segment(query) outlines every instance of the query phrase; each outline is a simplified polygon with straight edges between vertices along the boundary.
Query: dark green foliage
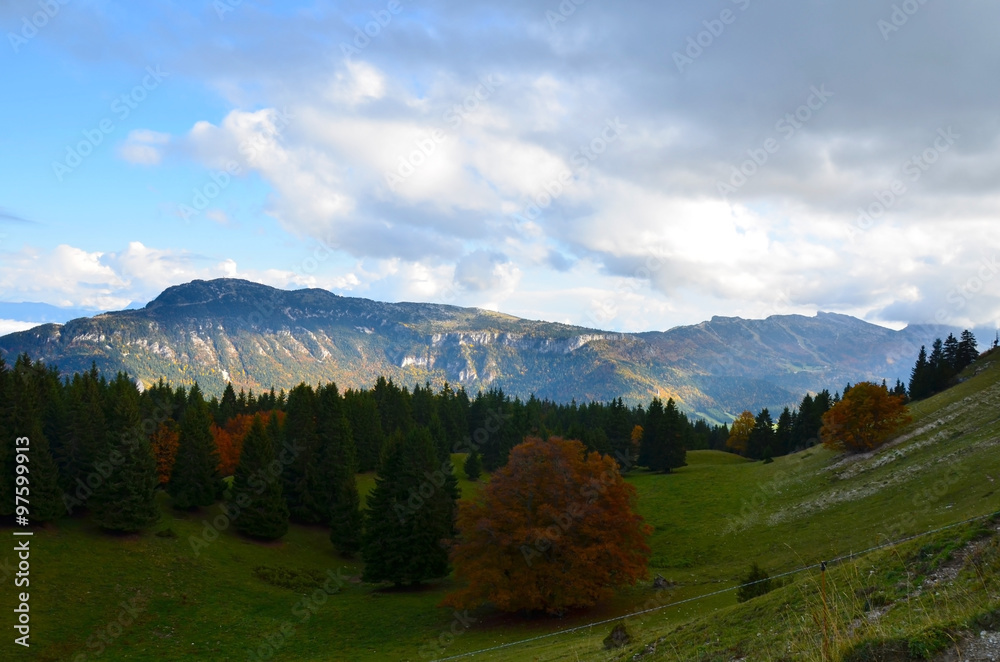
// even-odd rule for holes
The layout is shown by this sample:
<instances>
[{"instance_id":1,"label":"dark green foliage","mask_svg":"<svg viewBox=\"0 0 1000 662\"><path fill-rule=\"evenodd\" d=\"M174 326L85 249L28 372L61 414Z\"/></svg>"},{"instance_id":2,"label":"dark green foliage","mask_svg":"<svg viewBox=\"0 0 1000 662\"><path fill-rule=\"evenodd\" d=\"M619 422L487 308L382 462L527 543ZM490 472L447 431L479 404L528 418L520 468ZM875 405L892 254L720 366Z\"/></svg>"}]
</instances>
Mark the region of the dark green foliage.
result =
<instances>
[{"instance_id":1,"label":"dark green foliage","mask_svg":"<svg viewBox=\"0 0 1000 662\"><path fill-rule=\"evenodd\" d=\"M677 408L673 399L669 399L665 407L658 398L654 398L647 413L642 440L640 447L639 464L655 471L669 472L673 469L685 466L686 448L691 428L689 421Z\"/></svg>"},{"instance_id":2,"label":"dark green foliage","mask_svg":"<svg viewBox=\"0 0 1000 662\"><path fill-rule=\"evenodd\" d=\"M239 461L235 470L232 489L231 508L239 511L234 520L235 527L246 535L267 540L272 540L282 537L287 532L289 523L289 512L282 494L282 484L277 473L270 468L277 459L271 436L256 416L244 441Z\"/></svg>"},{"instance_id":3,"label":"dark green foliage","mask_svg":"<svg viewBox=\"0 0 1000 662\"><path fill-rule=\"evenodd\" d=\"M318 402L313 388L303 383L292 389L289 394L284 429L287 444L298 451L294 458L283 470L283 492L292 520L300 523L313 524L326 524L329 515L321 476L319 440L317 429Z\"/></svg>"},{"instance_id":4,"label":"dark green foliage","mask_svg":"<svg viewBox=\"0 0 1000 662\"><path fill-rule=\"evenodd\" d=\"M771 591L774 587L767 572L760 568L758 564L754 561L747 575L740 578L740 586L737 591L737 601L742 603L759 596L764 595Z\"/></svg>"},{"instance_id":5,"label":"dark green foliage","mask_svg":"<svg viewBox=\"0 0 1000 662\"><path fill-rule=\"evenodd\" d=\"M139 394L134 384L121 372L110 387L109 394L114 407L107 432L107 447L109 451L106 461L111 470L95 491L91 501L95 519L103 528L116 531L134 532L154 524L160 518L160 511L155 501L155 493L158 483L156 464L149 442L142 430L139 412Z\"/></svg>"},{"instance_id":6,"label":"dark green foliage","mask_svg":"<svg viewBox=\"0 0 1000 662\"><path fill-rule=\"evenodd\" d=\"M218 472L219 456L210 429L212 420L207 403L203 399L200 389L195 385L188 396L184 414L181 422L179 443L174 466L167 489L176 508L184 510L211 505L221 493L222 482Z\"/></svg>"},{"instance_id":7,"label":"dark green foliage","mask_svg":"<svg viewBox=\"0 0 1000 662\"><path fill-rule=\"evenodd\" d=\"M331 383L321 389L318 398L318 411L317 430L319 441L319 475L321 482L316 488L322 505L325 505L325 519L331 526L331 542L340 554L351 555L360 550L362 524L359 498L355 478L357 468L356 451L349 423L343 411L345 402L340 398L336 385Z\"/></svg>"},{"instance_id":8,"label":"dark green foliage","mask_svg":"<svg viewBox=\"0 0 1000 662\"><path fill-rule=\"evenodd\" d=\"M378 466L382 444L382 437L381 420L374 397L370 391L357 391L349 390L344 393L345 410L353 435L357 456L358 470L362 472L374 471Z\"/></svg>"},{"instance_id":9,"label":"dark green foliage","mask_svg":"<svg viewBox=\"0 0 1000 662\"><path fill-rule=\"evenodd\" d=\"M12 397L11 372L2 356L0 356L0 515L8 516L13 513L15 497L14 491L15 435L12 425Z\"/></svg>"},{"instance_id":10,"label":"dark green foliage","mask_svg":"<svg viewBox=\"0 0 1000 662\"><path fill-rule=\"evenodd\" d=\"M464 472L469 480L474 482L478 480L482 473L482 465L481 458L478 451L474 451L468 455L464 463L463 468Z\"/></svg>"},{"instance_id":11,"label":"dark green foliage","mask_svg":"<svg viewBox=\"0 0 1000 662\"><path fill-rule=\"evenodd\" d=\"M936 338L929 357L925 347L921 347L917 360L911 373L909 388L909 399L914 400L922 400L943 390L953 383L954 378L979 357L977 340L971 331L965 330L961 335L961 341L950 333L945 341Z\"/></svg>"},{"instance_id":12,"label":"dark green foliage","mask_svg":"<svg viewBox=\"0 0 1000 662\"><path fill-rule=\"evenodd\" d=\"M53 521L66 514L57 466L52 456L49 443L44 431L45 397L52 395L48 385L54 380L58 384L58 375L40 362L32 363L29 357L21 356L16 360L9 384L11 391L10 435L9 444L10 453L8 461L12 474L16 454L14 444L17 437L28 437L30 441L28 454L30 475L29 519L34 522ZM13 512L14 500L12 495L8 502L3 504L4 511Z\"/></svg>"},{"instance_id":13,"label":"dark green foliage","mask_svg":"<svg viewBox=\"0 0 1000 662\"><path fill-rule=\"evenodd\" d=\"M258 566L253 569L253 575L267 584L281 588L286 588L298 592L308 592L323 584L327 577L322 571L313 569L298 569L269 566Z\"/></svg>"},{"instance_id":14,"label":"dark green foliage","mask_svg":"<svg viewBox=\"0 0 1000 662\"><path fill-rule=\"evenodd\" d=\"M453 538L458 490L450 464L439 463L431 434L424 428L414 428L405 437L398 431L388 440L374 489L368 499L362 553L365 564L364 579L370 582L390 581L397 585L418 583L428 579L446 576L449 570L448 553L443 541Z\"/></svg>"},{"instance_id":15,"label":"dark green foliage","mask_svg":"<svg viewBox=\"0 0 1000 662\"><path fill-rule=\"evenodd\" d=\"M755 417L755 424L750 434L747 445L747 456L753 459L761 459L773 457L775 444L775 434L773 426L773 421L767 408L765 408Z\"/></svg>"}]
</instances>

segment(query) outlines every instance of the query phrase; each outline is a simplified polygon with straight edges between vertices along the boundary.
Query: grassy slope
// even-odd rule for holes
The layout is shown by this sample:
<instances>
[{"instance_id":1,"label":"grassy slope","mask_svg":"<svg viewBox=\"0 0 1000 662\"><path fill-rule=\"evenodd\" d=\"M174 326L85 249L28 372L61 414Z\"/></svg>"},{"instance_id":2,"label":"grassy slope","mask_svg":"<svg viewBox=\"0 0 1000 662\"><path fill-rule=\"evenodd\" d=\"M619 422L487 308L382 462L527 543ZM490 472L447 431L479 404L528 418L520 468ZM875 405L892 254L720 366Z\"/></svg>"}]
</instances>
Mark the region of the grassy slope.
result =
<instances>
[{"instance_id":1,"label":"grassy slope","mask_svg":"<svg viewBox=\"0 0 1000 662\"><path fill-rule=\"evenodd\" d=\"M643 586L624 593L600 608L558 619L525 620L485 613L442 651L445 656L518 640L730 587L753 559L775 573L867 548L890 537L914 533L1000 508L993 486L1000 477L1000 356L993 355L989 370L915 407L909 439L870 458L843 466L830 452L815 448L765 465L711 452L690 452L689 466L670 476L639 474L630 478L640 492L640 510L655 527L653 571L677 582L673 589L658 594ZM95 530L86 519L65 521L35 535L32 545L32 659L95 659L98 631L110 642L101 659L244 659L286 623L294 627L272 660L430 660L426 647L452 625L452 614L436 606L451 585L447 579L417 593L383 593L353 581L305 617L300 600L315 590L309 581L294 589L276 587L255 577L253 568L265 566L321 573L341 569L346 576L360 575L360 567L335 556L323 530L294 527L283 541L269 546L248 542L229 530L195 557L188 541L216 511L191 516L176 514L164 505L164 517L155 530L172 529L177 539L145 535L114 539ZM799 575L791 585L740 607L731 592L628 620L637 643L627 654L664 637L651 659L729 659L738 652L754 659L810 659L816 648L814 616L818 603L814 576ZM858 617L854 591L876 581L895 606L878 625L885 633L908 632L916 636L933 620L961 619L996 596L996 586L982 577L983 594L942 592L948 604L915 605L928 594L900 603L899 577L920 564L902 551L875 554L854 565L840 565L830 573L835 615L842 608L841 644L873 635L868 629L847 627ZM476 657L480 659L594 660L626 657L602 652L600 642L610 629L607 624ZM119 631L113 624L122 601L137 596L141 611L137 622ZM13 592L4 590L0 609L11 615ZM358 477L362 494L374 484L371 475ZM12 552L0 552L0 563L14 561ZM462 480L463 494L476 487Z\"/></svg>"}]
</instances>

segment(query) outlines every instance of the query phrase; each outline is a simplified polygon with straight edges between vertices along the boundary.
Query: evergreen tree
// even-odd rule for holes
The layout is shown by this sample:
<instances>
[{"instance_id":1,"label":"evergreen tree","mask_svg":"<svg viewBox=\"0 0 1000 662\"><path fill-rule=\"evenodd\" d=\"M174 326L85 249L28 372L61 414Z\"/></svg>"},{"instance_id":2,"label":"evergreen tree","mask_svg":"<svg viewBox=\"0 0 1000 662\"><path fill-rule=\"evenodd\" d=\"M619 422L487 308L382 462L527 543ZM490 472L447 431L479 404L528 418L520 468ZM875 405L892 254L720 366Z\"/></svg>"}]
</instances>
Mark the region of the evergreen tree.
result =
<instances>
[{"instance_id":1,"label":"evergreen tree","mask_svg":"<svg viewBox=\"0 0 1000 662\"><path fill-rule=\"evenodd\" d=\"M155 523L160 518L160 511L155 502L155 492L159 482L155 459L148 440L142 432L139 411L139 394L134 384L121 372L111 386L110 395L114 408L107 433L109 453L108 464L112 467L111 472L97 488L91 500L95 519L105 529L127 532L138 531Z\"/></svg>"},{"instance_id":2,"label":"evergreen tree","mask_svg":"<svg viewBox=\"0 0 1000 662\"><path fill-rule=\"evenodd\" d=\"M663 404L660 399L654 397L646 412L642 438L640 444L638 464L655 471L659 471L665 456L663 449L664 443L663 434L665 426Z\"/></svg>"},{"instance_id":3,"label":"evergreen tree","mask_svg":"<svg viewBox=\"0 0 1000 662\"><path fill-rule=\"evenodd\" d=\"M219 404L218 413L215 420L216 424L220 427L224 427L227 422L236 416L237 412L237 400L235 392L231 382L227 382L223 395Z\"/></svg>"},{"instance_id":4,"label":"evergreen tree","mask_svg":"<svg viewBox=\"0 0 1000 662\"><path fill-rule=\"evenodd\" d=\"M34 522L54 521L66 513L57 466L52 456L49 443L43 429L44 394L48 391L44 382L47 378L45 365L40 362L33 364L27 355L22 355L16 360L10 383L12 407L10 423L13 438L9 440L11 470L13 475L13 464L16 459L15 440L19 437L29 437L30 487L29 519ZM9 502L13 507L14 497Z\"/></svg>"},{"instance_id":5,"label":"evergreen tree","mask_svg":"<svg viewBox=\"0 0 1000 662\"><path fill-rule=\"evenodd\" d=\"M766 407L757 415L753 429L751 431L747 446L747 456L754 459L765 459L774 456L774 436L773 421L768 409Z\"/></svg>"},{"instance_id":6,"label":"evergreen tree","mask_svg":"<svg viewBox=\"0 0 1000 662\"><path fill-rule=\"evenodd\" d=\"M15 442L16 436L12 424L12 398L11 373L2 355L0 355L0 516L8 516L14 513L15 499Z\"/></svg>"},{"instance_id":7,"label":"evergreen tree","mask_svg":"<svg viewBox=\"0 0 1000 662\"><path fill-rule=\"evenodd\" d=\"M233 479L232 498L240 512L233 522L237 529L248 536L268 540L278 539L287 533L289 523L289 512L282 494L282 483L270 473L270 468L277 458L271 436L265 428L259 416L255 416L252 425L243 442L243 446ZM277 426L277 416L271 416L272 425Z\"/></svg>"},{"instance_id":8,"label":"evergreen tree","mask_svg":"<svg viewBox=\"0 0 1000 662\"><path fill-rule=\"evenodd\" d=\"M943 344L943 351L942 356L949 379L961 370L960 363L960 348L958 339L950 332Z\"/></svg>"},{"instance_id":9,"label":"evergreen tree","mask_svg":"<svg viewBox=\"0 0 1000 662\"><path fill-rule=\"evenodd\" d=\"M932 376L925 346L922 345L915 365L911 372L909 387L910 398L913 400L920 400L925 398L932 394L933 390Z\"/></svg>"},{"instance_id":10,"label":"evergreen tree","mask_svg":"<svg viewBox=\"0 0 1000 662\"><path fill-rule=\"evenodd\" d=\"M331 525L331 542L341 554L350 555L360 550L362 523L359 498L355 477L357 468L356 453L349 423L343 411L343 404L335 384L331 383L321 389L318 396L317 430L320 446L320 476L323 483L315 488L325 506L325 518Z\"/></svg>"},{"instance_id":11,"label":"evergreen tree","mask_svg":"<svg viewBox=\"0 0 1000 662\"><path fill-rule=\"evenodd\" d=\"M929 395L939 392L945 388L950 377L951 366L946 363L944 355L943 342L941 339L936 339L933 344L931 353L928 358L928 362L930 367L930 391Z\"/></svg>"},{"instance_id":12,"label":"evergreen tree","mask_svg":"<svg viewBox=\"0 0 1000 662\"><path fill-rule=\"evenodd\" d=\"M663 432L663 453L661 470L669 473L674 469L686 466L686 448L690 440L690 424L687 418L677 407L674 400L670 397L664 410L664 418L665 428Z\"/></svg>"},{"instance_id":13,"label":"evergreen tree","mask_svg":"<svg viewBox=\"0 0 1000 662\"><path fill-rule=\"evenodd\" d=\"M789 407L785 407L779 417L773 441L773 456L782 456L792 452L793 448L792 443L792 437L793 419L791 411Z\"/></svg>"},{"instance_id":14,"label":"evergreen tree","mask_svg":"<svg viewBox=\"0 0 1000 662\"><path fill-rule=\"evenodd\" d=\"M481 458L477 450L473 450L467 457L464 463L463 468L467 478L472 482L476 482L482 474L482 467Z\"/></svg>"},{"instance_id":15,"label":"evergreen tree","mask_svg":"<svg viewBox=\"0 0 1000 662\"><path fill-rule=\"evenodd\" d=\"M380 457L382 445L382 437L381 420L374 397L370 392L348 390L345 394L345 412L348 418L353 435L357 454L358 470L362 472L373 471L377 469Z\"/></svg>"},{"instance_id":16,"label":"evergreen tree","mask_svg":"<svg viewBox=\"0 0 1000 662\"><path fill-rule=\"evenodd\" d=\"M974 335L969 329L962 332L957 355L958 362L956 372L960 372L979 358L978 344Z\"/></svg>"},{"instance_id":17,"label":"evergreen tree","mask_svg":"<svg viewBox=\"0 0 1000 662\"><path fill-rule=\"evenodd\" d=\"M208 407L197 384L190 390L181 424L177 452L167 491L170 495L176 508L184 510L211 505L221 493L222 482L218 472L219 456L210 428L212 420Z\"/></svg>"},{"instance_id":18,"label":"evergreen tree","mask_svg":"<svg viewBox=\"0 0 1000 662\"><path fill-rule=\"evenodd\" d=\"M306 524L326 524L329 519L329 493L323 485L321 452L317 427L318 401L315 393L311 386L301 383L289 392L284 431L287 444L297 452L291 463L285 466L283 472L283 492L293 521Z\"/></svg>"},{"instance_id":19,"label":"evergreen tree","mask_svg":"<svg viewBox=\"0 0 1000 662\"><path fill-rule=\"evenodd\" d=\"M374 489L368 499L363 540L364 580L371 582L391 581L398 586L405 583L416 584L428 579L446 576L449 572L448 553L442 542L454 538L458 487L450 466L439 463L430 433L424 428L413 428L405 437L399 430L388 440Z\"/></svg>"}]
</instances>

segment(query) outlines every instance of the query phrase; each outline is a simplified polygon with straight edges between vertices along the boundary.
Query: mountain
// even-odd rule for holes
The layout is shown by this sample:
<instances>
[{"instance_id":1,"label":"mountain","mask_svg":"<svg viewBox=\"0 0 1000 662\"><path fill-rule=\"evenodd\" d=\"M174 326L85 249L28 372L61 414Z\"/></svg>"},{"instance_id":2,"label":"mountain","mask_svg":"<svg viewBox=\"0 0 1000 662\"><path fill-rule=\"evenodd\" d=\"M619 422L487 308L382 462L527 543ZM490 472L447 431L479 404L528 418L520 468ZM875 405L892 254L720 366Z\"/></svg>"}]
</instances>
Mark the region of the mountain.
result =
<instances>
[{"instance_id":1,"label":"mountain","mask_svg":"<svg viewBox=\"0 0 1000 662\"><path fill-rule=\"evenodd\" d=\"M237 388L288 389L300 382L336 381L341 387L369 387L380 374L406 384L422 383L463 385L470 393L495 386L525 398L531 393L557 401L604 401L620 396L631 402L648 402L653 395L675 398L687 411L721 422L742 411L796 404L806 391L833 390L864 379L906 379L920 347L951 329L914 325L899 332L839 314L773 316L764 320L717 317L697 325L656 332L625 334L520 318L484 310L435 304L383 302L340 296L318 289L285 291L242 280L220 279L170 287L141 309L111 312L58 324L48 324L0 337L0 351L9 359L22 352L58 365L66 373L87 370L93 361L104 371L125 370L148 384L162 377L175 384L198 382L208 393L220 393L228 380Z\"/></svg>"}]
</instances>

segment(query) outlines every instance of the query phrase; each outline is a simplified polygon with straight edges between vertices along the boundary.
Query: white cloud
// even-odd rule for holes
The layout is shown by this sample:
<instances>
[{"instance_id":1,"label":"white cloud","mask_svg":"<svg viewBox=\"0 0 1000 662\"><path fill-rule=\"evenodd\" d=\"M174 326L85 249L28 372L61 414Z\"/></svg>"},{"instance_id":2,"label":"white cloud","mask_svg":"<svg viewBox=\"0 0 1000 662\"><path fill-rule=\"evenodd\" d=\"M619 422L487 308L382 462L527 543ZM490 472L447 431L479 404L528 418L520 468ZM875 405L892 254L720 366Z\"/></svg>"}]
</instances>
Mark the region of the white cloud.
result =
<instances>
[{"instance_id":1,"label":"white cloud","mask_svg":"<svg viewBox=\"0 0 1000 662\"><path fill-rule=\"evenodd\" d=\"M158 165L162 159L163 148L170 142L170 135L150 130L134 130L129 132L125 141L118 149L119 156L129 163L143 165Z\"/></svg>"}]
</instances>

